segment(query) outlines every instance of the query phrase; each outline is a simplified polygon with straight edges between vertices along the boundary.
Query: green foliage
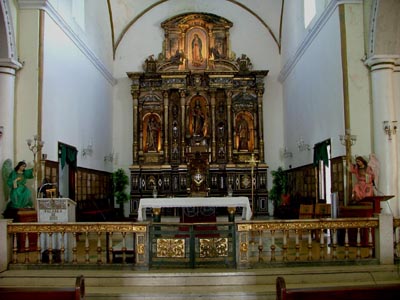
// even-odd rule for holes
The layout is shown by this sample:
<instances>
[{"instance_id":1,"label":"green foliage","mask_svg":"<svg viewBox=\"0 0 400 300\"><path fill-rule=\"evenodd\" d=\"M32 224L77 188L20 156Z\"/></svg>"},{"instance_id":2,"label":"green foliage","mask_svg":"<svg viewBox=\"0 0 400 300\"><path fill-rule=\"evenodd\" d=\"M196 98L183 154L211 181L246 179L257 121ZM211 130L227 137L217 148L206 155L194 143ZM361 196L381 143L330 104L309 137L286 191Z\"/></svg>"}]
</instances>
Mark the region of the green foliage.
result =
<instances>
[{"instance_id":1,"label":"green foliage","mask_svg":"<svg viewBox=\"0 0 400 300\"><path fill-rule=\"evenodd\" d=\"M288 178L287 173L281 168L283 167L279 167L276 171L271 171L272 178L273 176L273 180L272 182L273 184L272 188L269 193L269 198L274 201L274 206L275 208L279 206L281 202L282 201L281 196L287 193L288 185Z\"/></svg>"},{"instance_id":2,"label":"green foliage","mask_svg":"<svg viewBox=\"0 0 400 300\"><path fill-rule=\"evenodd\" d=\"M114 197L117 203L121 205L125 202L129 200L129 196L127 192L125 191L129 183L129 179L127 175L124 170L124 169L121 168L114 172L112 177L113 179L113 189Z\"/></svg>"}]
</instances>

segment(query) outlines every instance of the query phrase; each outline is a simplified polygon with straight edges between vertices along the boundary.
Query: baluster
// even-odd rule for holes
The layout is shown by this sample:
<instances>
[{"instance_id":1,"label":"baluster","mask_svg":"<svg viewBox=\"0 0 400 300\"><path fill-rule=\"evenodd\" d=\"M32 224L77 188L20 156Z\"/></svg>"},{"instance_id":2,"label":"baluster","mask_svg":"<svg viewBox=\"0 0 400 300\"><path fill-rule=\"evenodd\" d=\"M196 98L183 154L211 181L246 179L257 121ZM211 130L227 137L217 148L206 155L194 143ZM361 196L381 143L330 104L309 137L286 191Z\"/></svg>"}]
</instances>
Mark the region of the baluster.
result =
<instances>
[{"instance_id":1,"label":"baluster","mask_svg":"<svg viewBox=\"0 0 400 300\"><path fill-rule=\"evenodd\" d=\"M395 231L396 236L395 237L395 252L394 250L395 256L400 257L400 241L399 243L400 237L400 227L397 227Z\"/></svg>"},{"instance_id":2,"label":"baluster","mask_svg":"<svg viewBox=\"0 0 400 300\"><path fill-rule=\"evenodd\" d=\"M320 234L320 260L324 260L325 258L325 253L324 249L325 245L324 245L325 243L324 232L322 228L318 230L320 230L319 236Z\"/></svg>"},{"instance_id":3,"label":"baluster","mask_svg":"<svg viewBox=\"0 0 400 300\"><path fill-rule=\"evenodd\" d=\"M333 250L332 251L332 259L335 260L337 259L337 232L336 228L332 229L331 230L331 245Z\"/></svg>"},{"instance_id":4,"label":"baluster","mask_svg":"<svg viewBox=\"0 0 400 300\"><path fill-rule=\"evenodd\" d=\"M40 232L38 232L37 237L37 263L40 264L42 262L41 257L41 237L42 233Z\"/></svg>"},{"instance_id":5,"label":"baluster","mask_svg":"<svg viewBox=\"0 0 400 300\"><path fill-rule=\"evenodd\" d=\"M98 232L97 235L97 263L100 264L102 263L102 259L101 255L102 251L101 242L101 232Z\"/></svg>"},{"instance_id":6,"label":"baluster","mask_svg":"<svg viewBox=\"0 0 400 300\"><path fill-rule=\"evenodd\" d=\"M73 243L72 248L72 262L73 264L77 264L77 234L76 232L72 232L73 236L72 243Z\"/></svg>"},{"instance_id":7,"label":"baluster","mask_svg":"<svg viewBox=\"0 0 400 300\"><path fill-rule=\"evenodd\" d=\"M276 249L275 240L275 230L271 230L271 248L270 246L271 250L271 261L276 261L275 253Z\"/></svg>"},{"instance_id":8,"label":"baluster","mask_svg":"<svg viewBox=\"0 0 400 300\"><path fill-rule=\"evenodd\" d=\"M126 244L126 232L122 232L122 250L121 248L122 252L122 263L125 264L126 262L126 249L127 251Z\"/></svg>"},{"instance_id":9,"label":"baluster","mask_svg":"<svg viewBox=\"0 0 400 300\"><path fill-rule=\"evenodd\" d=\"M312 259L312 230L308 230L308 243L307 241L308 255L307 260L311 261Z\"/></svg>"},{"instance_id":10,"label":"baluster","mask_svg":"<svg viewBox=\"0 0 400 300\"><path fill-rule=\"evenodd\" d=\"M374 246L373 244L372 229L370 226L368 229L368 243L369 251L368 258L372 258L373 256L373 246Z\"/></svg>"},{"instance_id":11,"label":"baluster","mask_svg":"<svg viewBox=\"0 0 400 300\"><path fill-rule=\"evenodd\" d=\"M29 249L30 251L29 242L29 235L27 231L25 234L25 258L24 263L29 263Z\"/></svg>"},{"instance_id":12,"label":"baluster","mask_svg":"<svg viewBox=\"0 0 400 300\"><path fill-rule=\"evenodd\" d=\"M61 232L61 241L60 254L61 264L64 264L65 262L65 243L64 239L65 235L65 232Z\"/></svg>"},{"instance_id":13,"label":"baluster","mask_svg":"<svg viewBox=\"0 0 400 300\"><path fill-rule=\"evenodd\" d=\"M349 243L348 228L346 228L345 231L345 259L349 259Z\"/></svg>"},{"instance_id":14,"label":"baluster","mask_svg":"<svg viewBox=\"0 0 400 300\"><path fill-rule=\"evenodd\" d=\"M113 256L114 258L113 251L113 232L109 232L109 243L108 247L109 246L108 250L111 255L112 255L111 260L111 264L113 261ZM109 264L109 261L108 262Z\"/></svg>"},{"instance_id":15,"label":"baluster","mask_svg":"<svg viewBox=\"0 0 400 300\"><path fill-rule=\"evenodd\" d=\"M360 259L361 257L361 233L360 228L357 228L357 245L356 243L357 248L356 255L356 259Z\"/></svg>"},{"instance_id":16,"label":"baluster","mask_svg":"<svg viewBox=\"0 0 400 300\"><path fill-rule=\"evenodd\" d=\"M287 261L287 251L288 247L287 242L287 236L288 232L289 231L285 230L283 232L283 243L282 248L283 252L282 256L283 254L283 261Z\"/></svg>"},{"instance_id":17,"label":"baluster","mask_svg":"<svg viewBox=\"0 0 400 300\"><path fill-rule=\"evenodd\" d=\"M295 232L295 261L298 261L300 258L300 251L299 234L303 233L302 232L302 230L296 229Z\"/></svg>"},{"instance_id":18,"label":"baluster","mask_svg":"<svg viewBox=\"0 0 400 300\"><path fill-rule=\"evenodd\" d=\"M259 262L263 262L262 255L263 248L262 237L263 231L261 230L259 230L259 237L258 254L258 260Z\"/></svg>"},{"instance_id":19,"label":"baluster","mask_svg":"<svg viewBox=\"0 0 400 300\"><path fill-rule=\"evenodd\" d=\"M88 232L85 232L85 262L89 264L90 262L89 249L90 251L89 243Z\"/></svg>"},{"instance_id":20,"label":"baluster","mask_svg":"<svg viewBox=\"0 0 400 300\"><path fill-rule=\"evenodd\" d=\"M49 239L48 237L49 242L48 251L49 264L52 264L53 260L53 242L52 237L53 233L51 232L49 232L48 235Z\"/></svg>"},{"instance_id":21,"label":"baluster","mask_svg":"<svg viewBox=\"0 0 400 300\"><path fill-rule=\"evenodd\" d=\"M13 236L13 263L17 263L18 262L17 249L18 251L17 240L17 233L14 233Z\"/></svg>"}]
</instances>

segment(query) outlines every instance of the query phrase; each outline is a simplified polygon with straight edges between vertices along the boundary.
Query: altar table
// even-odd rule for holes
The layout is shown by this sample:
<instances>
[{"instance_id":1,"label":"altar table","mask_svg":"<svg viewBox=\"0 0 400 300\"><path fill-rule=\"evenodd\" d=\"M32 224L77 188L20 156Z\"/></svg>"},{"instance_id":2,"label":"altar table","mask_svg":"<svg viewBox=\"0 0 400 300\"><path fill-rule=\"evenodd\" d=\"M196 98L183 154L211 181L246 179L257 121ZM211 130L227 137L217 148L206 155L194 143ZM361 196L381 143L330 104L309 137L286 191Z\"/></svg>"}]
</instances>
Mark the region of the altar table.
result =
<instances>
[{"instance_id":1,"label":"altar table","mask_svg":"<svg viewBox=\"0 0 400 300\"><path fill-rule=\"evenodd\" d=\"M242 213L242 219L249 220L251 219L252 213L250 203L248 197L179 197L175 198L141 198L140 201L138 211L138 221L146 220L146 209L149 208L160 208L158 209L169 207L239 207L243 208Z\"/></svg>"}]
</instances>

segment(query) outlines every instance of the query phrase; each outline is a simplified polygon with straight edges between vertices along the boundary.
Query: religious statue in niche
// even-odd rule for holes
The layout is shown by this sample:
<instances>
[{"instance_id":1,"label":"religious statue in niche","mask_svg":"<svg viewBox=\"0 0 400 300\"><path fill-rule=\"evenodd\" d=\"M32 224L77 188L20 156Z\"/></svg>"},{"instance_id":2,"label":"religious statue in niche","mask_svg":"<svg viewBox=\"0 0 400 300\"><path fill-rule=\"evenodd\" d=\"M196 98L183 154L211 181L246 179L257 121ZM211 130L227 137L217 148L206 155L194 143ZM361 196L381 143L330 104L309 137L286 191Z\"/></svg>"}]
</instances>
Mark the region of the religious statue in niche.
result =
<instances>
[{"instance_id":1,"label":"religious statue in niche","mask_svg":"<svg viewBox=\"0 0 400 300\"><path fill-rule=\"evenodd\" d=\"M197 96L192 99L190 107L189 116L189 133L190 137L194 137L198 141L208 136L208 131L209 125L208 114L206 105L206 101L202 96Z\"/></svg>"},{"instance_id":2,"label":"religious statue in niche","mask_svg":"<svg viewBox=\"0 0 400 300\"><path fill-rule=\"evenodd\" d=\"M145 121L146 127L144 139L147 152L159 152L161 143L161 135L160 137L161 129L161 123L158 115L156 114L151 114L146 117Z\"/></svg>"},{"instance_id":3,"label":"religious statue in niche","mask_svg":"<svg viewBox=\"0 0 400 300\"><path fill-rule=\"evenodd\" d=\"M237 116L236 127L236 133L238 140L238 149L241 150L249 150L249 137L250 139L249 125L248 121L245 116L245 114L241 114Z\"/></svg>"}]
</instances>

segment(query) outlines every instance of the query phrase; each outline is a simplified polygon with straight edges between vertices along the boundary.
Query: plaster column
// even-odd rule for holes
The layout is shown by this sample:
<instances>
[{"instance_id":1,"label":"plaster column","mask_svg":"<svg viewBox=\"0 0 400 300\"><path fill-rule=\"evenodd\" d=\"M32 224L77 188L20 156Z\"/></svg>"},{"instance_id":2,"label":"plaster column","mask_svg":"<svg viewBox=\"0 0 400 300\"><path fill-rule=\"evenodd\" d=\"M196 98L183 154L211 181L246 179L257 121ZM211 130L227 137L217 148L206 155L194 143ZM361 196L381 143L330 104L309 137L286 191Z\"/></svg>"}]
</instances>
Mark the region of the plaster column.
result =
<instances>
[{"instance_id":1,"label":"plaster column","mask_svg":"<svg viewBox=\"0 0 400 300\"><path fill-rule=\"evenodd\" d=\"M9 235L7 231L7 227L8 223L12 223L12 220L6 219L0 219L0 253L2 254L0 257L0 272L6 271L8 267L9 262L11 261L12 255L11 250L10 252L11 246L11 240Z\"/></svg>"},{"instance_id":2,"label":"plaster column","mask_svg":"<svg viewBox=\"0 0 400 300\"><path fill-rule=\"evenodd\" d=\"M15 76L15 69L10 67L0 66L0 124L1 128L0 137L0 161L1 167L6 159L10 159L15 163L14 148L14 138L15 140L14 131L14 104ZM0 194L0 211L4 211L8 199L4 199L4 194L2 191ZM0 186L3 187L3 179L1 175L0 180Z\"/></svg>"},{"instance_id":3,"label":"plaster column","mask_svg":"<svg viewBox=\"0 0 400 300\"><path fill-rule=\"evenodd\" d=\"M376 256L379 260L380 264L393 265L394 258L394 254L393 247L387 245L394 245L393 226L393 216L389 214L378 214L379 222L379 226L375 233L376 247Z\"/></svg>"},{"instance_id":4,"label":"plaster column","mask_svg":"<svg viewBox=\"0 0 400 300\"><path fill-rule=\"evenodd\" d=\"M400 120L400 65L400 61L398 60L394 70L394 87L395 85L394 92L394 99L395 117L399 124ZM400 216L400 199L398 200L392 200L391 203L391 208L395 216ZM398 164L400 164L400 138L397 138L397 144L396 142L397 152L397 160ZM400 178L397 182L397 196L400 196ZM400 166L398 165L397 166L397 170L399 170ZM397 174L397 175L399 179L400 174Z\"/></svg>"},{"instance_id":5,"label":"plaster column","mask_svg":"<svg viewBox=\"0 0 400 300\"><path fill-rule=\"evenodd\" d=\"M138 124L138 117L137 119L138 113L138 92L136 91L132 91L131 94L132 94L133 102L133 113L132 117L133 121L133 140L132 151L133 163L138 163L138 129L139 131Z\"/></svg>"},{"instance_id":6,"label":"plaster column","mask_svg":"<svg viewBox=\"0 0 400 300\"><path fill-rule=\"evenodd\" d=\"M2 131L0 134L0 157L2 163L7 158L13 159L14 131L14 101L15 79L15 70L8 67L4 67L0 66L0 126L2 126Z\"/></svg>"},{"instance_id":7,"label":"plaster column","mask_svg":"<svg viewBox=\"0 0 400 300\"><path fill-rule=\"evenodd\" d=\"M370 66L371 72L372 104L373 126L373 152L376 154L380 164L380 170L377 187L378 191L377 195L394 195L395 197L387 203L380 203L384 213L396 213L391 211L392 203L397 202L398 190L397 191L398 181L398 166L397 143L397 135L392 132L390 136L384 131L384 121L388 121L390 126L393 125L392 121L397 121L397 117L395 113L395 101L394 97L395 93L394 86L394 74L395 60L390 58L372 57L366 62Z\"/></svg>"}]
</instances>

